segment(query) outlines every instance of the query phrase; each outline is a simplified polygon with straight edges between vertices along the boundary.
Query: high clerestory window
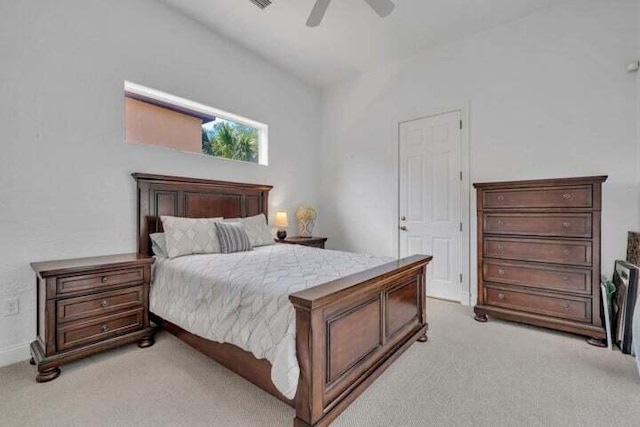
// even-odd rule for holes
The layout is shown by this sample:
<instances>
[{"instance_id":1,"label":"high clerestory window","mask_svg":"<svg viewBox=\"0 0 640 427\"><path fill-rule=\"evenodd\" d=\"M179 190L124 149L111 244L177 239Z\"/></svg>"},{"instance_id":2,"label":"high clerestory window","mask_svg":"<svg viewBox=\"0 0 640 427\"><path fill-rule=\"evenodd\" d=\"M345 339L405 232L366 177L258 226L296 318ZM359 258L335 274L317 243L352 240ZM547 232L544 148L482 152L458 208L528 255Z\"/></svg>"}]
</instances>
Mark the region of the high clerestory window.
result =
<instances>
[{"instance_id":1,"label":"high clerestory window","mask_svg":"<svg viewBox=\"0 0 640 427\"><path fill-rule=\"evenodd\" d=\"M125 142L166 148L264 165L268 164L267 148L268 144L268 126L259 122L156 90L125 81L124 91L125 99Z\"/></svg>"}]
</instances>

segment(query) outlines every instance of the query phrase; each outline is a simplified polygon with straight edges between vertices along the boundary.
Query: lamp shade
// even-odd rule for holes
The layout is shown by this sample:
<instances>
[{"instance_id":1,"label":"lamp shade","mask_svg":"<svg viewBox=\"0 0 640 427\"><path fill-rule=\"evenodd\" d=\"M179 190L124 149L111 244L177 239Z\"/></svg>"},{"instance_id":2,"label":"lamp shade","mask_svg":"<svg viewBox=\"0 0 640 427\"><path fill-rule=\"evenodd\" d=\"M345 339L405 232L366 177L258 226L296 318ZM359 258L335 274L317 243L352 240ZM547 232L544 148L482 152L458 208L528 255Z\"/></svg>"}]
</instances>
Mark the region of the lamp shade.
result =
<instances>
[{"instance_id":1,"label":"lamp shade","mask_svg":"<svg viewBox=\"0 0 640 427\"><path fill-rule=\"evenodd\" d=\"M284 228L288 227L288 222L287 213L285 212L277 212L275 218L274 224L276 228Z\"/></svg>"}]
</instances>

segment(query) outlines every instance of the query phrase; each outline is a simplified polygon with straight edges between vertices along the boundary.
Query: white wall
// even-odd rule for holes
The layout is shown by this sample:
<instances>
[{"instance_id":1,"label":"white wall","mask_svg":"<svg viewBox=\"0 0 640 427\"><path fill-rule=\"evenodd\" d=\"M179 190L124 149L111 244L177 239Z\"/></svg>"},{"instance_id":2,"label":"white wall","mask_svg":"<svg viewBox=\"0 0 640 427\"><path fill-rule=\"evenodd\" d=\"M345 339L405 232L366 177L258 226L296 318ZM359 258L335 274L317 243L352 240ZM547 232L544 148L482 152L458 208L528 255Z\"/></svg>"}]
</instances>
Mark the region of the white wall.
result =
<instances>
[{"instance_id":1,"label":"white wall","mask_svg":"<svg viewBox=\"0 0 640 427\"><path fill-rule=\"evenodd\" d=\"M640 147L640 71L633 74L635 74L637 93L636 113L637 123L637 142ZM640 31L638 31L637 36L637 41L636 56L631 60L640 60ZM638 26L640 29L640 5L637 9L636 17ZM638 166L639 180L640 178L640 149L639 151L638 162ZM640 193L640 189L636 190Z\"/></svg>"},{"instance_id":2,"label":"white wall","mask_svg":"<svg viewBox=\"0 0 640 427\"><path fill-rule=\"evenodd\" d=\"M288 209L292 217L298 204L318 202L320 99L319 91L154 1L68 0L55 1L0 1L0 245L0 305L6 297L19 296L20 314L15 317L0 317L0 365L28 357L27 343L35 337L35 279L28 262L42 260L130 252L136 251L135 185L130 173L143 172L268 184L274 185L270 210ZM266 167L141 146L126 145L123 141L123 83L125 79L258 120L270 126L270 165Z\"/></svg>"},{"instance_id":3,"label":"white wall","mask_svg":"<svg viewBox=\"0 0 640 427\"><path fill-rule=\"evenodd\" d=\"M609 178L604 187L602 239L603 273L610 273L614 259L626 256L626 231L638 228L640 200L637 162L638 146L636 123L636 76L625 73L625 64L638 54L637 2L628 0L573 0L567 1L524 19L501 26L458 42L385 67L325 91L323 95L323 224L328 234L330 247L393 256L397 255L397 139L398 122L430 115L452 106L469 107L471 182L562 177L607 174ZM472 188L471 287L475 294L475 192Z\"/></svg>"}]
</instances>

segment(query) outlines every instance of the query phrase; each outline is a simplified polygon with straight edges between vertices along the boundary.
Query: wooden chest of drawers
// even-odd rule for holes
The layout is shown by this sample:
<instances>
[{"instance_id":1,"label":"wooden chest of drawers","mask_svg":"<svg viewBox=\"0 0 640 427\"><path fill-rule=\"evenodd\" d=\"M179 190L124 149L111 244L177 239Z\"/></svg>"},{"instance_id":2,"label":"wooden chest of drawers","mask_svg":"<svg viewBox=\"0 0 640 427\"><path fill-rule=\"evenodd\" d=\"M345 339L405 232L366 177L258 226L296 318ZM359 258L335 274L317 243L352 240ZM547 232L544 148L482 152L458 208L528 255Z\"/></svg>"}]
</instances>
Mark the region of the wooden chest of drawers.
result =
<instances>
[{"instance_id":1,"label":"wooden chest of drawers","mask_svg":"<svg viewBox=\"0 0 640 427\"><path fill-rule=\"evenodd\" d=\"M38 366L37 382L45 382L56 378L60 375L59 365L96 353L129 343L138 341L140 347L152 346L154 329L150 325L148 303L152 258L133 254L33 263L32 267L37 274L37 300L38 304L37 319L37 338L31 345L32 363Z\"/></svg>"},{"instance_id":2,"label":"wooden chest of drawers","mask_svg":"<svg viewBox=\"0 0 640 427\"><path fill-rule=\"evenodd\" d=\"M590 338L590 343L600 345L605 335L600 313L600 247L601 187L607 176L474 184L477 191L478 237L478 302L474 309L478 321L487 321L487 315L584 335Z\"/></svg>"}]
</instances>

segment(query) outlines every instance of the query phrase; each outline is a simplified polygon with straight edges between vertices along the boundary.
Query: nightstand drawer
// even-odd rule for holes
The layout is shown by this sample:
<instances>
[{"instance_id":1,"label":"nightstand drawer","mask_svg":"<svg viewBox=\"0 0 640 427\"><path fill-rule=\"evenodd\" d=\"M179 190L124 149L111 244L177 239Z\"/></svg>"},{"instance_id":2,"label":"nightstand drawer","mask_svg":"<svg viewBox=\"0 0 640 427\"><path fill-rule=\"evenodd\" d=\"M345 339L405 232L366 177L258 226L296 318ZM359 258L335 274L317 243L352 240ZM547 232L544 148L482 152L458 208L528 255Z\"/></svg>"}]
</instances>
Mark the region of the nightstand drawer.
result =
<instances>
[{"instance_id":1,"label":"nightstand drawer","mask_svg":"<svg viewBox=\"0 0 640 427\"><path fill-rule=\"evenodd\" d=\"M120 290L56 301L58 322L62 323L86 318L108 314L118 311L142 307L144 303L144 287L141 285Z\"/></svg>"},{"instance_id":2,"label":"nightstand drawer","mask_svg":"<svg viewBox=\"0 0 640 427\"><path fill-rule=\"evenodd\" d=\"M58 328L57 339L57 346L59 351L104 340L105 339L137 330L142 328L144 320L144 308L86 320L72 322Z\"/></svg>"},{"instance_id":3,"label":"nightstand drawer","mask_svg":"<svg viewBox=\"0 0 640 427\"><path fill-rule=\"evenodd\" d=\"M125 284L129 284L142 283L144 278L143 268L134 268L122 270L110 271L99 274L84 275L76 276L64 277L57 279L57 294L62 295L93 290L106 290L109 288L119 286Z\"/></svg>"},{"instance_id":4,"label":"nightstand drawer","mask_svg":"<svg viewBox=\"0 0 640 427\"><path fill-rule=\"evenodd\" d=\"M314 242L304 245L308 247L313 247L317 248L324 249L325 244L323 243L325 242Z\"/></svg>"}]
</instances>

